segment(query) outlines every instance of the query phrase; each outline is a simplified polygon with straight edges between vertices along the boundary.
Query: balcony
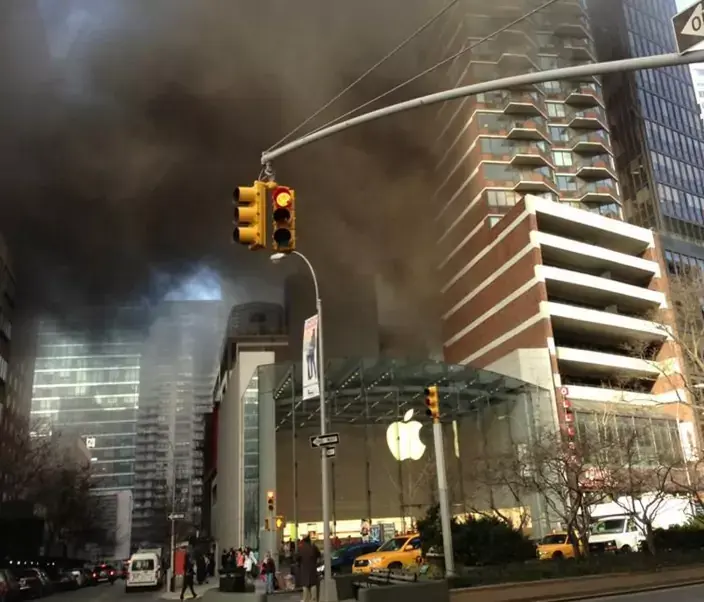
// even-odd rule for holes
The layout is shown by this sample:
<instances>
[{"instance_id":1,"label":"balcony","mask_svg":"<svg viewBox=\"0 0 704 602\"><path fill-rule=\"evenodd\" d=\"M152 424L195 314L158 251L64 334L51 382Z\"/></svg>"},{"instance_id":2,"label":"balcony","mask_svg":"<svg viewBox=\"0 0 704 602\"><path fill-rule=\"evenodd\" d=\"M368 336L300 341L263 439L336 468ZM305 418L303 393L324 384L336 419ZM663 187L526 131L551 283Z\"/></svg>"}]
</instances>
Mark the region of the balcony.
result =
<instances>
[{"instance_id":1,"label":"balcony","mask_svg":"<svg viewBox=\"0 0 704 602\"><path fill-rule=\"evenodd\" d=\"M559 373L574 376L583 376L591 378L598 377L606 379L611 378L619 378L656 379L660 373L659 368L654 363L641 359L624 355L600 352L568 347L557 346L556 351Z\"/></svg>"},{"instance_id":2,"label":"balcony","mask_svg":"<svg viewBox=\"0 0 704 602\"><path fill-rule=\"evenodd\" d=\"M664 306L666 302L664 293L641 286L636 286L622 282L614 278L615 274L610 277L605 277L584 273L587 268L575 262L576 269L567 269L543 264L539 270L539 275L544 279L547 292L549 298L562 300L569 303L584 304L593 307L603 307L616 306L622 311L632 315L646 315Z\"/></svg>"},{"instance_id":3,"label":"balcony","mask_svg":"<svg viewBox=\"0 0 704 602\"><path fill-rule=\"evenodd\" d=\"M556 203L531 195L525 195L526 210L536 214L538 231L573 239L572 243L576 244L579 240L602 248L602 254L606 249L639 257L648 249L654 246L653 233L649 230L603 216L598 214L572 208L563 203Z\"/></svg>"},{"instance_id":4,"label":"balcony","mask_svg":"<svg viewBox=\"0 0 704 602\"><path fill-rule=\"evenodd\" d=\"M517 121L510 124L507 136L510 139L535 140L540 140L549 141L546 123L544 120L536 119L521 121Z\"/></svg>"},{"instance_id":5,"label":"balcony","mask_svg":"<svg viewBox=\"0 0 704 602\"><path fill-rule=\"evenodd\" d=\"M600 86L594 83L583 83L575 86L564 86L567 95L565 99L566 104L574 106L585 107L591 107L602 106L601 94L601 90Z\"/></svg>"},{"instance_id":6,"label":"balcony","mask_svg":"<svg viewBox=\"0 0 704 602\"><path fill-rule=\"evenodd\" d=\"M607 132L603 131L577 131L569 138L569 145L574 153L587 154L598 154L607 153L611 154L611 147L610 138Z\"/></svg>"},{"instance_id":7,"label":"balcony","mask_svg":"<svg viewBox=\"0 0 704 602\"><path fill-rule=\"evenodd\" d=\"M617 183L613 180L600 180L600 181L585 183L580 186L578 190L579 197L579 201L585 203L620 203L618 196Z\"/></svg>"},{"instance_id":8,"label":"balcony","mask_svg":"<svg viewBox=\"0 0 704 602\"><path fill-rule=\"evenodd\" d=\"M536 116L545 118L547 117L543 95L536 91L514 90L512 91L506 91L501 93L502 97L500 107L504 114L511 115L519 115Z\"/></svg>"},{"instance_id":9,"label":"balcony","mask_svg":"<svg viewBox=\"0 0 704 602\"><path fill-rule=\"evenodd\" d=\"M637 341L643 343L662 343L669 337L663 326L650 321L638 318L634 318L614 313L584 308L579 306L547 301L541 303L541 310L550 316L554 334L559 339L562 335L572 340L580 339L586 342L592 340L597 341L602 345L611 345L618 347L630 341Z\"/></svg>"},{"instance_id":10,"label":"balcony","mask_svg":"<svg viewBox=\"0 0 704 602\"><path fill-rule=\"evenodd\" d=\"M571 111L568 117L569 119L568 123L569 127L577 129L591 129L604 130L608 129L606 115L603 109L599 107L593 107L593 108L582 110Z\"/></svg>"},{"instance_id":11,"label":"balcony","mask_svg":"<svg viewBox=\"0 0 704 602\"><path fill-rule=\"evenodd\" d=\"M594 62L595 59L592 48L592 43L590 39L582 36L571 37L564 38L563 47L567 52L567 55L577 60ZM565 55L564 51L562 54Z\"/></svg>"},{"instance_id":12,"label":"balcony","mask_svg":"<svg viewBox=\"0 0 704 602\"><path fill-rule=\"evenodd\" d=\"M577 37L585 37L590 38L590 27L589 22L581 7L576 7L569 11L572 15L565 15L561 22L556 22L557 18L553 19L554 23L554 29L555 35L562 37L567 37L571 39ZM558 2L558 7L563 8Z\"/></svg>"},{"instance_id":13,"label":"balcony","mask_svg":"<svg viewBox=\"0 0 704 602\"><path fill-rule=\"evenodd\" d=\"M510 164L514 167L520 168L526 166L543 167L541 166L553 167L549 151L543 149L541 143L516 144L513 148L515 153L511 159Z\"/></svg>"},{"instance_id":14,"label":"balcony","mask_svg":"<svg viewBox=\"0 0 704 602\"><path fill-rule=\"evenodd\" d=\"M609 154L579 157L577 157L574 164L577 170L576 175L582 179L599 180L616 179L613 169L613 160Z\"/></svg>"},{"instance_id":15,"label":"balcony","mask_svg":"<svg viewBox=\"0 0 704 602\"><path fill-rule=\"evenodd\" d=\"M517 182L513 188L514 192L527 193L537 193L550 192L557 193L557 189L552 178L548 176L536 169L537 170L521 170L517 172Z\"/></svg>"},{"instance_id":16,"label":"balcony","mask_svg":"<svg viewBox=\"0 0 704 602\"><path fill-rule=\"evenodd\" d=\"M653 278L660 276L660 268L657 262L598 246L599 238L593 233L588 233L595 244L590 244L569 238L572 233L569 222L564 221L559 225L561 236L541 231L537 233L537 242L540 246L544 266L580 266L581 272L598 273L609 272L613 280L626 284L631 284L641 288L648 285ZM575 224L575 236L579 237L585 234L583 226ZM640 253L644 249L641 243L628 250ZM651 303L657 303L655 297L650 298L650 291L642 299L649 298Z\"/></svg>"}]
</instances>

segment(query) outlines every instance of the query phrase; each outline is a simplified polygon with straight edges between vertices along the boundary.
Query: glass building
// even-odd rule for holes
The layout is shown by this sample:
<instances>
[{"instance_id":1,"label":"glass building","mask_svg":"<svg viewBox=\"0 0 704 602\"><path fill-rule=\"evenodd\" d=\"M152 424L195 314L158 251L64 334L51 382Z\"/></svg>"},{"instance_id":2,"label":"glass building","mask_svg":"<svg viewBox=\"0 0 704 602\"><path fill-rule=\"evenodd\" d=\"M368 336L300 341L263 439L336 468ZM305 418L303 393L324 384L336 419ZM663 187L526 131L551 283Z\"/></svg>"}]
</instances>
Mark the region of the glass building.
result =
<instances>
[{"instance_id":1,"label":"glass building","mask_svg":"<svg viewBox=\"0 0 704 602\"><path fill-rule=\"evenodd\" d=\"M428 382L437 382L441 395L445 452L452 507L456 515L468 511L467 500L481 494L471 477L471 460L478 451L531 441L535 410L550 404L549 392L517 380L490 372L438 362L348 358L329 361L326 369L327 391L327 431L339 433L340 443L331 462L333 532L340 538L359 534L360 521L393 524L396 530L408 530L437 498L435 463L430 420L426 418L423 391ZM260 366L241 393L244 466L243 508L232 510L243 519L245 544L260 547L260 527L265 517L264 492L276 491L276 513L285 517L287 525L284 536L322 532L320 453L309 441L321 431L319 400L302 400L300 363L280 363ZM512 501L505 499L506 511L511 512ZM537 506L531 516L539 516Z\"/></svg>"},{"instance_id":2,"label":"glass building","mask_svg":"<svg viewBox=\"0 0 704 602\"><path fill-rule=\"evenodd\" d=\"M131 488L134 480L135 443L137 429L137 409L139 397L140 366L143 338L139 310L123 310L121 316L103 336L95 337L87 327L74 328L67 323L45 321L39 325L32 397L33 428L59 431L81 436L90 450L96 489L104 492Z\"/></svg>"},{"instance_id":3,"label":"glass building","mask_svg":"<svg viewBox=\"0 0 704 602\"><path fill-rule=\"evenodd\" d=\"M431 361L350 358L331 360L327 367L327 432L339 433L340 442L331 463L331 510L334 535L338 537L358 536L361 522L392 525L396 531L411 530L430 505L437 502L436 465L430 421L425 415L424 388L431 382L439 387L449 497L453 514L463 515L494 502L504 516L532 516L528 526L536 535L556 526L556 520L537 496L521 500L495 487L490 491L477 477L477 462L517 448L519 455L539 434L540 417L551 406L550 392L525 382L485 370ZM243 506L244 544L258 547L266 511L265 492L276 491L276 513L286 519L285 537L322 531L320 453L310 442L320 431L319 399L302 400L300 363L280 363L260 366L242 393L244 476ZM638 452L647 463L655 452L677 454L681 448L676 421L656 411L635 411L625 403L598 408L593 403L574 401L576 435L593 441L602 436L611 443L633 428L638 435Z\"/></svg>"},{"instance_id":4,"label":"glass building","mask_svg":"<svg viewBox=\"0 0 704 602\"><path fill-rule=\"evenodd\" d=\"M622 188L626 218L633 223L656 230L660 233L669 269L676 270L678 264L695 264L704 260L704 130L689 68L684 65L604 76L603 83L617 167ZM676 46L671 18L677 11L675 0L588 0L598 58L603 61L675 52Z\"/></svg>"},{"instance_id":5,"label":"glass building","mask_svg":"<svg viewBox=\"0 0 704 602\"><path fill-rule=\"evenodd\" d=\"M162 544L164 518L169 512L170 496L165 494L176 488L177 511L186 515L189 523L199 526L203 493L203 468L204 414L211 410L213 384L217 371L217 350L226 316L221 301L166 301L155 310L141 360L141 372L137 426L132 534L133 544L148 543Z\"/></svg>"}]
</instances>

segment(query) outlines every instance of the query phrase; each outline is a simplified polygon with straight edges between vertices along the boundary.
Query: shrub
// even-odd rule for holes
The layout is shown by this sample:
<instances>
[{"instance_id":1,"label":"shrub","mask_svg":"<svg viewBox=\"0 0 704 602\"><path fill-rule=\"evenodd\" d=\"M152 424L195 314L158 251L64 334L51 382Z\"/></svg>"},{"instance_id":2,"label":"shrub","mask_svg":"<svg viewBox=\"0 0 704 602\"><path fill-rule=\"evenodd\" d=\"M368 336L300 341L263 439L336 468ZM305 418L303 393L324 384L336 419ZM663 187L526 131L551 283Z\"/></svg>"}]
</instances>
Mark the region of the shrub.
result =
<instances>
[{"instance_id":1,"label":"shrub","mask_svg":"<svg viewBox=\"0 0 704 602\"><path fill-rule=\"evenodd\" d=\"M513 528L505 522L495 518L488 517L461 523L453 520L451 526L454 555L457 562L465 566L493 565L534 559L536 555L533 543L519 531ZM430 550L442 552L442 533L439 506L429 508L425 518L418 521L418 530L422 538L424 555Z\"/></svg>"}]
</instances>

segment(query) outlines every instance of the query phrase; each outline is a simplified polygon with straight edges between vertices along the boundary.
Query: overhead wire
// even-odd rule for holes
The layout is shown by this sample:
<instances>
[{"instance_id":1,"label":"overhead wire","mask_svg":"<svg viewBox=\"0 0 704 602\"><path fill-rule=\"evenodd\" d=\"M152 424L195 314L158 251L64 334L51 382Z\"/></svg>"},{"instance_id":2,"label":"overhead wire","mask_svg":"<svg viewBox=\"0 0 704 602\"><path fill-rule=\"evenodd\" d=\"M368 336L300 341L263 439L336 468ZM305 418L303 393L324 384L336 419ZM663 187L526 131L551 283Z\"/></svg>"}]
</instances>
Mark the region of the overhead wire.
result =
<instances>
[{"instance_id":1,"label":"overhead wire","mask_svg":"<svg viewBox=\"0 0 704 602\"><path fill-rule=\"evenodd\" d=\"M329 127L341 121L416 81L446 64L451 62L460 56L470 51L485 42L527 19L561 0L547 0L546 2L490 34L468 46L464 46L456 53L446 58L434 65L368 101L324 124L308 133L307 136Z\"/></svg>"},{"instance_id":2,"label":"overhead wire","mask_svg":"<svg viewBox=\"0 0 704 602\"><path fill-rule=\"evenodd\" d=\"M268 152L286 142L314 119L317 117L348 92L401 50L440 18L461 0L452 0L433 16L368 69L331 99L323 105L307 118L273 145L266 150Z\"/></svg>"}]
</instances>

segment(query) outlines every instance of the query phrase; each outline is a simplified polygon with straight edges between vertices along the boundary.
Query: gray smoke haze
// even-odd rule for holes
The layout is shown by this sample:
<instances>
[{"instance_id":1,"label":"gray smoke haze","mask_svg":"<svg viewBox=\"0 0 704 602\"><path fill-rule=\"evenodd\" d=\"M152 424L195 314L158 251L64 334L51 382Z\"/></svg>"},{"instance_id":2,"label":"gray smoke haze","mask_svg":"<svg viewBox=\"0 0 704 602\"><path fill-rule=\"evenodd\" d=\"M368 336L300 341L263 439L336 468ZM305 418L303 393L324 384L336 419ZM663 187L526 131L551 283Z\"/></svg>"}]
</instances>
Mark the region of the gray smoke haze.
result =
<instances>
[{"instance_id":1,"label":"gray smoke haze","mask_svg":"<svg viewBox=\"0 0 704 602\"><path fill-rule=\"evenodd\" d=\"M281 278L269 268L265 253L252 254L231 245L231 190L238 184L249 184L259 173L259 153L356 77L437 10L441 2L303 0L40 0L43 22L31 11L35 0L2 0L0 7L0 69L3 97L0 107L0 224L14 254L20 288L30 293L36 307L59 315L75 304L129 301L163 294L152 276L155 265L176 279L204 264L219 269L227 278L262 270L270 278ZM419 226L429 218L433 184L433 109L374 123L308 147L275 163L278 180L296 187L298 195L298 235L300 250L308 253L330 285L348 270L380 276L418 311L426 311L432 292L432 239ZM370 98L437 61L439 25L431 29L324 115L329 118ZM439 79L429 76L404 91L403 98L439 89Z\"/></svg>"}]
</instances>

